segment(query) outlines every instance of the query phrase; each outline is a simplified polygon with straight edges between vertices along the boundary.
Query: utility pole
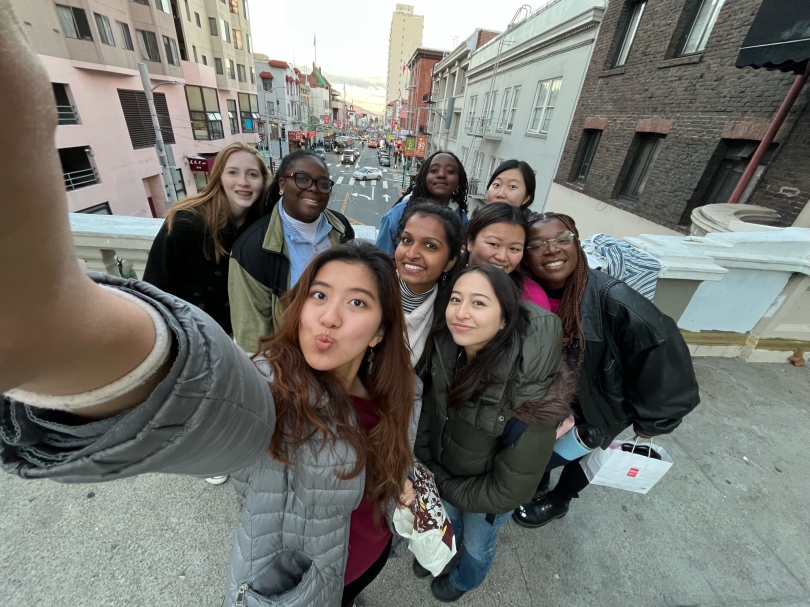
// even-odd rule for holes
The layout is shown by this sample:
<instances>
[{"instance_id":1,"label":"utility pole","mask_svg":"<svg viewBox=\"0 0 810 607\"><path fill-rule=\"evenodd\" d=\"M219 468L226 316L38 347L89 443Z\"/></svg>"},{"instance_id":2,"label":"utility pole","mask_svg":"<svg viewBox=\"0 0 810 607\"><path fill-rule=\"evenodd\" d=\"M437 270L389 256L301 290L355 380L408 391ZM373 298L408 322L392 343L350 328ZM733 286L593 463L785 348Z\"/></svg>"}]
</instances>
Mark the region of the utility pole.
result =
<instances>
[{"instance_id":1,"label":"utility pole","mask_svg":"<svg viewBox=\"0 0 810 607\"><path fill-rule=\"evenodd\" d=\"M170 206L177 201L177 197L172 174L170 169L160 126L154 103L153 90L150 81L147 66L143 63L138 63L138 67L147 101L155 134L155 146L160 164L162 169L162 179L165 192ZM168 84L167 81L156 86L156 88L162 84Z\"/></svg>"}]
</instances>

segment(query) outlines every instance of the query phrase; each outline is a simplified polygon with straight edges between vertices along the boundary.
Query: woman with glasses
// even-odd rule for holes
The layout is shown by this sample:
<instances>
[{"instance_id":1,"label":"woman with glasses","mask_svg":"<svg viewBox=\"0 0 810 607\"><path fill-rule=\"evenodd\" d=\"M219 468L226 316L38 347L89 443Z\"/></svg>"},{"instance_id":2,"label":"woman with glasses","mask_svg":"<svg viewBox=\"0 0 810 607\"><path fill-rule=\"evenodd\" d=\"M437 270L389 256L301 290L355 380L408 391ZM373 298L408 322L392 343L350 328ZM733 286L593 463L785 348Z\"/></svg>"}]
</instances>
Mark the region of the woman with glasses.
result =
<instances>
[{"instance_id":1,"label":"woman with glasses","mask_svg":"<svg viewBox=\"0 0 810 607\"><path fill-rule=\"evenodd\" d=\"M266 214L239 238L233 247L230 260L229 291L232 324L235 341L247 352L256 352L260 338L274 334L280 322L280 296L295 285L310 260L317 254L354 238L354 231L346 218L338 212L326 209L334 183L330 178L326 163L311 150L299 150L289 154L283 159L269 188Z\"/></svg>"},{"instance_id":2,"label":"woman with glasses","mask_svg":"<svg viewBox=\"0 0 810 607\"><path fill-rule=\"evenodd\" d=\"M563 331L563 359L577 372L577 395L572 404L576 424L585 424L602 432L601 448L607 448L615 437L631 424L637 436L647 438L671 433L699 402L699 394L689 351L674 321L656 308L651 302L624 283L598 271L589 269L574 220L563 213L531 214L524 264L549 297L552 309L561 320ZM549 491L549 468L539 484L536 497L516 510L512 518L523 527L540 527L567 514L570 502L590 483L577 460L565 463L559 482Z\"/></svg>"}]
</instances>

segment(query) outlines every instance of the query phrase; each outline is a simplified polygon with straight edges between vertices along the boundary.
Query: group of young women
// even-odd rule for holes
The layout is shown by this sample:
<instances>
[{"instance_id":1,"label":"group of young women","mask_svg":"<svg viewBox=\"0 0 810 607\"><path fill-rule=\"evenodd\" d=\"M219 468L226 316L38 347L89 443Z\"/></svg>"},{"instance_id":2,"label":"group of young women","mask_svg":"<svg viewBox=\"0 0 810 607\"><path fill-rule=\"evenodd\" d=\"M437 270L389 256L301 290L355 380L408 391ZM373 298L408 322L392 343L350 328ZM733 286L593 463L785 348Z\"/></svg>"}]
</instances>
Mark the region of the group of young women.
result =
<instances>
[{"instance_id":1,"label":"group of young women","mask_svg":"<svg viewBox=\"0 0 810 607\"><path fill-rule=\"evenodd\" d=\"M0 289L15 296L0 298L0 459L5 470L24 478L50 478L64 482L98 482L149 472L231 477L243 508L234 536L223 605L350 605L400 547L388 524L395 509L409 506L415 496L408 475L415 456L431 470L460 546L460 557L430 583L435 598L453 602L482 583L494 558L496 533L511 517L524 526L541 525L566 513L569 501L587 484L576 462L565 465L559 484L548 493L548 467L559 426L568 420L601 428L605 445L630 424L641 437L670 433L699 400L688 352L673 321L623 284L588 268L573 219L562 214L526 215L534 193L534 174L525 162L509 161L497 168L487 188L488 205L467 220L465 169L454 155L440 151L427 159L408 200L395 206L379 246L352 242L352 228L343 216L326 209L332 184L324 162L307 150L286 157L271 183L261 158L248 146L233 143L219 153L207 188L173 207L153 247L143 282L81 272L72 249L63 188L53 136L57 122L47 76L13 19L0 18L0 55L16 58L0 64L0 78L8 85L0 103L0 142L11 152L0 168L0 243L6 251L37 241L37 250L21 261L0 257ZM425 578L430 573L414 561L414 574Z\"/></svg>"}]
</instances>

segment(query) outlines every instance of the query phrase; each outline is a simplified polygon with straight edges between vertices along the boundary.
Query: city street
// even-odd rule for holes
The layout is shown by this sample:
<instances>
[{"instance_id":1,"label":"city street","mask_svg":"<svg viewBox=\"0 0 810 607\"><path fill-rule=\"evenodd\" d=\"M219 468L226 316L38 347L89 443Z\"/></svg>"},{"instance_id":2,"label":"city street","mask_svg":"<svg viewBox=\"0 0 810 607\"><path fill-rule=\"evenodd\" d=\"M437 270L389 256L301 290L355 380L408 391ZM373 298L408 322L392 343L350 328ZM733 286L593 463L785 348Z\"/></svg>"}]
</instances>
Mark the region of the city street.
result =
<instances>
[{"instance_id":1,"label":"city street","mask_svg":"<svg viewBox=\"0 0 810 607\"><path fill-rule=\"evenodd\" d=\"M399 199L403 176L401 170L394 170L390 167L379 166L376 148L356 147L362 153L354 164L341 164L340 155L332 151L326 152L326 162L332 179L335 183L328 208L341 212L353 223L373 226L378 229L383 216ZM351 176L357 169L364 167L379 168L383 174L383 180L362 181L356 180Z\"/></svg>"}]
</instances>

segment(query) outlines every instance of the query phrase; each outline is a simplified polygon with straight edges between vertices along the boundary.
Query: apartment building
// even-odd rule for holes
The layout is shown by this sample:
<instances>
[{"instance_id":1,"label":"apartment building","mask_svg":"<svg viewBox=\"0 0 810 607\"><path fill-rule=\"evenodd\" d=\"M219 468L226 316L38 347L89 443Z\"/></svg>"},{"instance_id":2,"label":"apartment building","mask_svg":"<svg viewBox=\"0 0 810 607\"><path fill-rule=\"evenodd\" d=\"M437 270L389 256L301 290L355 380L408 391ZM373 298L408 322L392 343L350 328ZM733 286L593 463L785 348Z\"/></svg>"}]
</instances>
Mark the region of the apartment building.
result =
<instances>
[{"instance_id":1,"label":"apartment building","mask_svg":"<svg viewBox=\"0 0 810 607\"><path fill-rule=\"evenodd\" d=\"M200 154L212 155L232 140L256 141L239 125L223 130L222 117L232 106L235 120L239 121L239 108L250 110L250 98L238 99L238 69L233 83L228 82L227 73L218 81L213 62L224 47L194 34L194 16L199 16L200 28L209 15L202 1L153 0L12 0L13 7L50 77L59 116L56 140L63 166L69 211L76 212L159 217L165 214L168 197L165 186L175 189L177 199L196 192L205 182L203 165L211 166ZM166 147L174 183L164 184L155 148L155 135L137 64L146 64L162 134ZM249 24L242 14L238 20L230 19L228 31L249 34ZM232 10L235 0L215 9L217 18ZM242 1L235 8L243 13L247 7ZM223 31L217 20L217 32Z\"/></svg>"},{"instance_id":2,"label":"apartment building","mask_svg":"<svg viewBox=\"0 0 810 607\"><path fill-rule=\"evenodd\" d=\"M387 80L386 87L386 105L393 100L407 99L406 87L409 81L409 76L407 72L407 63L416 48L421 47L424 24L424 16L414 15L414 7L410 5L397 4L392 17L389 38L389 46ZM405 118L404 114L398 118Z\"/></svg>"},{"instance_id":3,"label":"apartment building","mask_svg":"<svg viewBox=\"0 0 810 607\"><path fill-rule=\"evenodd\" d=\"M270 126L270 139L280 139L284 142L296 142L300 139L302 122L300 87L299 77L295 70L285 61L270 59L263 55L256 54L255 68L258 73L259 81L258 93L260 110L263 116L266 115Z\"/></svg>"},{"instance_id":4,"label":"apartment building","mask_svg":"<svg viewBox=\"0 0 810 607\"><path fill-rule=\"evenodd\" d=\"M457 142L461 124L465 89L467 80L467 73L471 53L499 34L495 31L476 29L469 37L433 67L432 75L433 79L430 103L431 108L428 126L428 155L440 150L445 150L457 153Z\"/></svg>"},{"instance_id":5,"label":"apartment building","mask_svg":"<svg viewBox=\"0 0 810 607\"><path fill-rule=\"evenodd\" d=\"M428 118L429 102L432 85L432 71L437 62L441 61L448 53L441 50L418 47L409 59L407 64L409 76L409 82L407 88L407 104L406 115L402 126L412 132L426 133Z\"/></svg>"}]
</instances>

